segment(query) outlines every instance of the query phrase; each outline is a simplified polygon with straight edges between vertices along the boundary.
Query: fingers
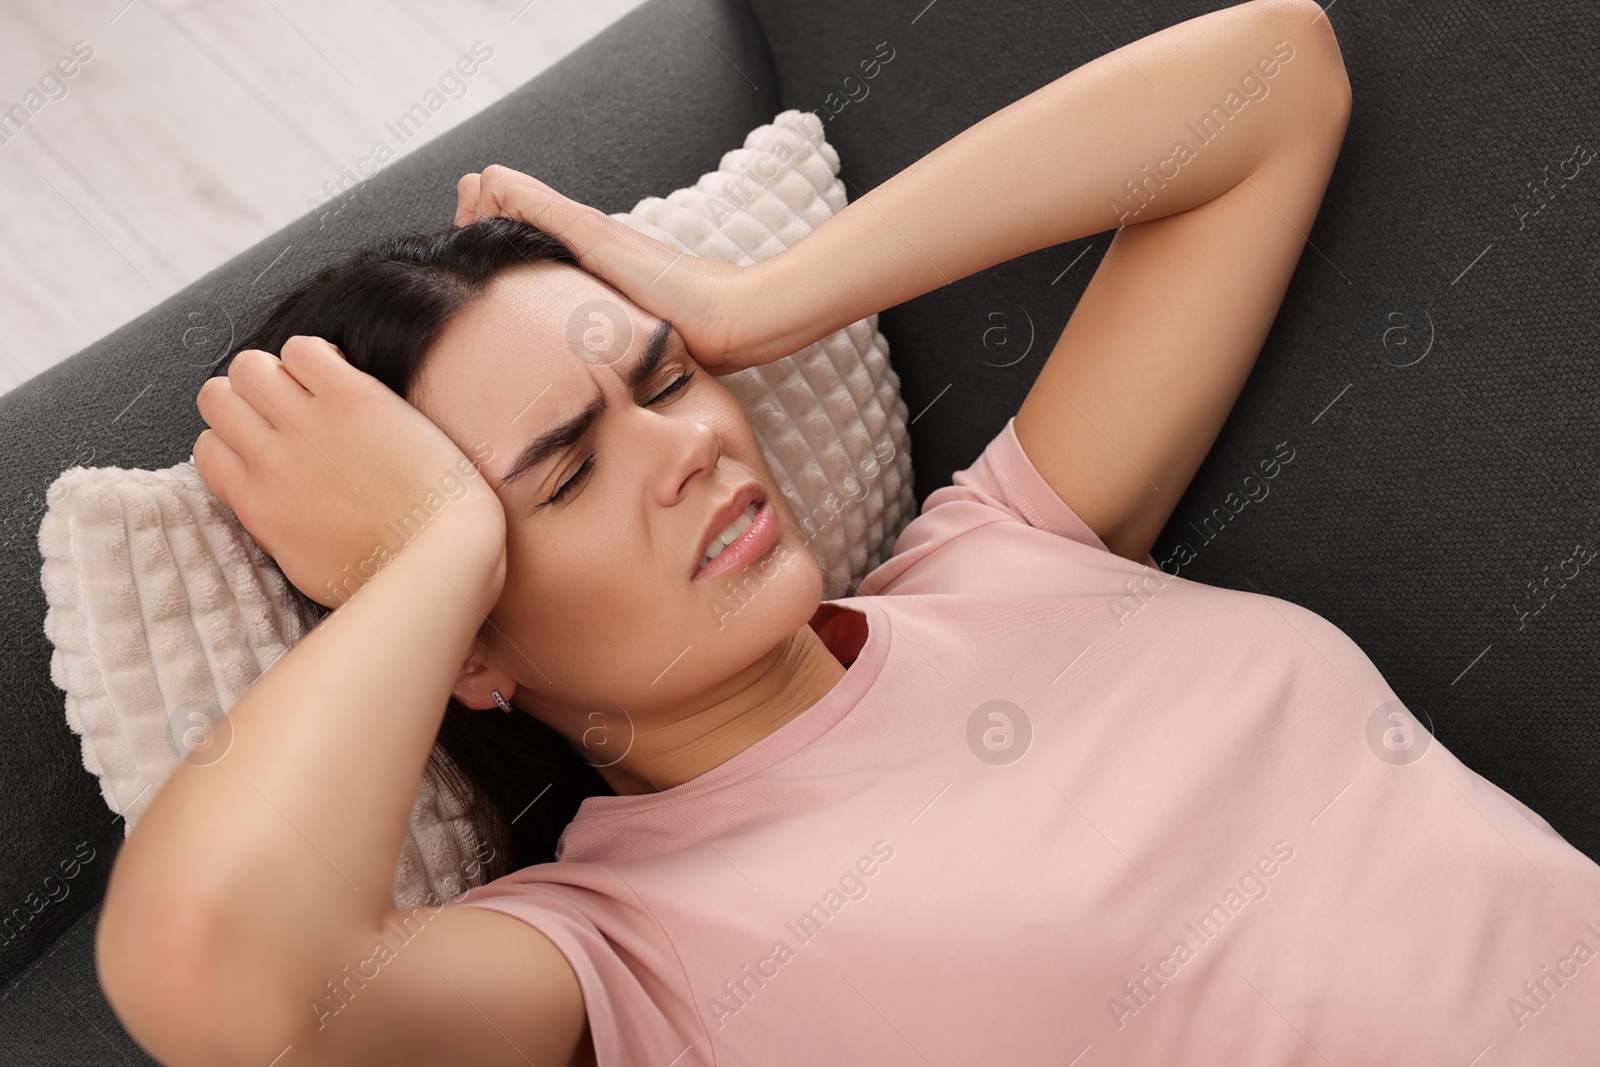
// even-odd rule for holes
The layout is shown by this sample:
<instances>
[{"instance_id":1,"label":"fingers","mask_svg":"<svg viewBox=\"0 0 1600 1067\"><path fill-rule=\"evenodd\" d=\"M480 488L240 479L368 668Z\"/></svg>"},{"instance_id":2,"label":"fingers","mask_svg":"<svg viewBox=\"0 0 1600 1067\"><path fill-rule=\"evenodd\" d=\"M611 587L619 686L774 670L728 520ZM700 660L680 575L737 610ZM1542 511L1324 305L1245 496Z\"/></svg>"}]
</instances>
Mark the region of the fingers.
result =
<instances>
[{"instance_id":1,"label":"fingers","mask_svg":"<svg viewBox=\"0 0 1600 1067\"><path fill-rule=\"evenodd\" d=\"M242 454L259 454L267 445L275 426L270 419L239 394L230 378L218 376L207 379L202 385L196 399L196 405L215 439L223 442L236 457L242 459Z\"/></svg>"},{"instance_id":2,"label":"fingers","mask_svg":"<svg viewBox=\"0 0 1600 1067\"><path fill-rule=\"evenodd\" d=\"M290 395L287 387L292 380L282 367L277 357L261 350L247 349L238 353L231 362L227 375L232 392L276 429L285 418L284 405ZM295 384L294 389L299 392L299 386Z\"/></svg>"},{"instance_id":3,"label":"fingers","mask_svg":"<svg viewBox=\"0 0 1600 1067\"><path fill-rule=\"evenodd\" d=\"M480 174L470 173L463 176L457 183L457 206L453 226L458 227L465 226L479 219L478 211L480 182Z\"/></svg>"},{"instance_id":4,"label":"fingers","mask_svg":"<svg viewBox=\"0 0 1600 1067\"><path fill-rule=\"evenodd\" d=\"M195 467L209 491L238 515L238 509L234 502L245 482L247 470L242 458L215 429L207 429L198 436L192 448Z\"/></svg>"},{"instance_id":5,"label":"fingers","mask_svg":"<svg viewBox=\"0 0 1600 1067\"><path fill-rule=\"evenodd\" d=\"M525 221L548 228L539 218L547 213L551 202L564 199L549 186L527 174L499 164L492 164L484 168L479 177L479 203L480 215L515 213Z\"/></svg>"},{"instance_id":6,"label":"fingers","mask_svg":"<svg viewBox=\"0 0 1600 1067\"><path fill-rule=\"evenodd\" d=\"M673 297L664 291L674 288L675 278L664 285L658 284L666 271L683 259L685 253L646 236L601 211L571 199L529 175L499 164L488 165L480 173L464 175L457 184L458 201L455 224L459 226L490 217L510 217L536 226L560 239L573 253L582 269L603 279L653 315L668 315L673 309Z\"/></svg>"},{"instance_id":7,"label":"fingers","mask_svg":"<svg viewBox=\"0 0 1600 1067\"><path fill-rule=\"evenodd\" d=\"M454 225L461 226L486 218L507 217L532 224L558 237L574 252L584 269L595 272L598 265L589 252L598 244L619 237L619 231L634 232L603 213L564 196L538 179L500 164L490 164L480 173L464 175L457 183L457 207Z\"/></svg>"},{"instance_id":8,"label":"fingers","mask_svg":"<svg viewBox=\"0 0 1600 1067\"><path fill-rule=\"evenodd\" d=\"M351 366L337 346L319 336L295 335L286 340L282 348L279 363L287 378L308 396L319 396L352 377L352 372L361 373Z\"/></svg>"},{"instance_id":9,"label":"fingers","mask_svg":"<svg viewBox=\"0 0 1600 1067\"><path fill-rule=\"evenodd\" d=\"M589 249L609 233L608 225L613 221L603 214L562 195L544 183L526 174L498 164L492 164L484 169L478 177L477 218L500 216L515 218L536 226L560 238L583 262Z\"/></svg>"}]
</instances>

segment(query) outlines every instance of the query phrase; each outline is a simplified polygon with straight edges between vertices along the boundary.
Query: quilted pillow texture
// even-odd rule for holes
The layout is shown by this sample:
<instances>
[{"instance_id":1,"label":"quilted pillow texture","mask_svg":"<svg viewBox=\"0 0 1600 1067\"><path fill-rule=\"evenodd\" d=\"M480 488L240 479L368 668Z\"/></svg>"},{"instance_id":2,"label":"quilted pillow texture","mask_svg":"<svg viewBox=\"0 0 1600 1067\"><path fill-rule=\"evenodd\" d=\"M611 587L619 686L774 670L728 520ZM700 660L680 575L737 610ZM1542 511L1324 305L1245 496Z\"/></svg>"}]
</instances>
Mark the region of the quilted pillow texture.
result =
<instances>
[{"instance_id":1,"label":"quilted pillow texture","mask_svg":"<svg viewBox=\"0 0 1600 1067\"><path fill-rule=\"evenodd\" d=\"M102 796L130 830L182 759L201 763L224 758L231 736L225 714L267 668L315 624L301 613L282 575L200 478L192 460L158 471L73 467L55 479L39 532L52 679L64 692L67 723L82 740L84 766L100 780ZM905 405L874 315L843 328L790 357L718 378L744 405L777 483L795 513L823 571L825 599L845 596L886 557L915 511ZM703 258L745 265L776 255L846 206L838 159L814 114L790 109L754 131L692 187L648 199L614 218L674 248ZM422 776L396 871L393 897L396 907L438 906L483 880L464 806L429 773Z\"/></svg>"}]
</instances>

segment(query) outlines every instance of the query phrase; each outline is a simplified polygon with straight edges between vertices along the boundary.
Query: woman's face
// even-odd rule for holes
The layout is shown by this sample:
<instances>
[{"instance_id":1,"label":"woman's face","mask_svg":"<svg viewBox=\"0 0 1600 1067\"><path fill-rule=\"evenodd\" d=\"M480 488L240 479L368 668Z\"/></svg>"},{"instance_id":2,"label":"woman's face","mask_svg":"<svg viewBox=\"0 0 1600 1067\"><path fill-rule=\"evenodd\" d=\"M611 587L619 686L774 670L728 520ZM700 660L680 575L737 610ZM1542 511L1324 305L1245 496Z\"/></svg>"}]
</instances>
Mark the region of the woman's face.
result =
<instances>
[{"instance_id":1,"label":"woman's face","mask_svg":"<svg viewBox=\"0 0 1600 1067\"><path fill-rule=\"evenodd\" d=\"M597 766L622 755L635 732L662 727L733 695L742 673L808 624L822 597L822 574L768 468L749 420L735 397L688 354L675 330L664 330L662 358L634 387L627 380L646 354L659 322L598 279L573 266L546 262L508 270L456 315L430 350L410 399L480 467L504 506L507 528L507 572L502 594L489 616L486 680L575 741L584 733L584 751ZM753 482L778 518L777 539L760 557L709 579L695 580L708 529L723 530L717 510ZM523 449L602 398L606 408L582 434L557 444L544 459L509 479Z\"/></svg>"}]
</instances>

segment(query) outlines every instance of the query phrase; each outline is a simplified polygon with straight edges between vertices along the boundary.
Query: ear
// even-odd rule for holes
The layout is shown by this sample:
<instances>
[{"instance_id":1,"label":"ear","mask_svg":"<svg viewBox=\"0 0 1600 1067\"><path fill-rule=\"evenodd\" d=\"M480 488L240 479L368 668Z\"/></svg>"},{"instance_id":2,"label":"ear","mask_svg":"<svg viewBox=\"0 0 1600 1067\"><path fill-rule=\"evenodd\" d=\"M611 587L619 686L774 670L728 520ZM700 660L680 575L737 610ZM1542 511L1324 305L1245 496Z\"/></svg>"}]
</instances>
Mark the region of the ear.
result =
<instances>
[{"instance_id":1,"label":"ear","mask_svg":"<svg viewBox=\"0 0 1600 1067\"><path fill-rule=\"evenodd\" d=\"M497 690L507 703L511 703L518 683L501 668L471 660L463 664L452 689L452 696L468 707L497 711L501 710L493 699L492 691Z\"/></svg>"}]
</instances>

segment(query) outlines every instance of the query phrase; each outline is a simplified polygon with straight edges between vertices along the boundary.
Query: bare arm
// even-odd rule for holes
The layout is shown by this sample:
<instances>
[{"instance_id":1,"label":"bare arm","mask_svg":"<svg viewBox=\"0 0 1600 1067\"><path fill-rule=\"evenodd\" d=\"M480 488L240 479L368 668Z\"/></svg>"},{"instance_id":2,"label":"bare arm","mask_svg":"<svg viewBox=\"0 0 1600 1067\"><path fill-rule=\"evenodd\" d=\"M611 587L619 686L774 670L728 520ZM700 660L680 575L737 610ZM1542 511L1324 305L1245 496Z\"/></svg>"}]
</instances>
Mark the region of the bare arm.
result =
<instances>
[{"instance_id":1,"label":"bare arm","mask_svg":"<svg viewBox=\"0 0 1600 1067\"><path fill-rule=\"evenodd\" d=\"M1116 234L1014 419L1016 438L1041 475L1115 554L1143 562L1185 492L1237 401L1276 316L1313 225L1342 143L1349 107L1339 109L1337 81L1330 78L1330 107L1310 112L1285 110L1281 120L1300 127L1300 137L1278 146L1245 181L1201 206L1151 222L1129 225ZM1172 556L1157 564L1174 575L1194 557L1182 541Z\"/></svg>"},{"instance_id":2,"label":"bare arm","mask_svg":"<svg viewBox=\"0 0 1600 1067\"><path fill-rule=\"evenodd\" d=\"M182 763L160 790L116 858L96 938L97 968L109 1001L132 1036L172 1067L250 1063L310 1064L365 1062L446 1064L459 1052L477 1063L567 1062L585 1027L573 972L548 941L521 922L472 909L446 908L412 940L389 926L396 865L418 785L457 673L505 581L505 514L489 486L470 475L466 493L450 501L360 589L270 667L228 713L232 744L212 763ZM211 427L194 445L200 473L254 535L268 530L280 548L340 539L340 515L358 533L372 517L400 513L447 470L464 476L465 457L435 425L375 380L360 378L326 342L300 338L285 344L282 357L241 352L226 378L207 381L198 401ZM353 1003L329 1023L312 1006L353 972L369 974L380 941L395 955Z\"/></svg>"},{"instance_id":3,"label":"bare arm","mask_svg":"<svg viewBox=\"0 0 1600 1067\"><path fill-rule=\"evenodd\" d=\"M400 1064L569 1064L588 1036L583 1004L573 972L551 942L519 920L476 909L395 911L391 903L395 868L417 783L443 713L450 684L486 608L497 599L504 570L478 524L455 523L446 509L356 594L276 662L230 713L235 733L228 753L210 766L182 765L157 796L118 856L97 938L97 963L110 1003L139 1044L171 1066L272 1063L282 1066L368 1062Z\"/></svg>"},{"instance_id":4,"label":"bare arm","mask_svg":"<svg viewBox=\"0 0 1600 1067\"><path fill-rule=\"evenodd\" d=\"M1240 184L1279 146L1303 134L1305 116L1331 115L1342 66L1331 28L1314 0L1251 0L1162 29L1085 64L976 123L858 199L790 248L750 269L762 337L749 341L762 355L790 353L858 319L1015 257L1124 225L1159 219L1205 204ZM1200 145L1193 129L1223 98L1248 74L1270 94L1225 119L1225 128L1186 162L1165 169L1170 179L1143 185L1180 140ZM1144 187L1142 207L1128 183Z\"/></svg>"},{"instance_id":5,"label":"bare arm","mask_svg":"<svg viewBox=\"0 0 1600 1067\"><path fill-rule=\"evenodd\" d=\"M1020 253L1117 225L1118 231L1015 417L1016 438L1043 477L1114 553L1139 562L1147 556L1229 415L1280 307L1339 153L1349 115L1351 91L1328 20L1311 0L1259 0L1180 23L1085 66L966 131L872 192L769 265L768 286L800 296L779 308L795 316L786 329L814 331Z\"/></svg>"},{"instance_id":6,"label":"bare arm","mask_svg":"<svg viewBox=\"0 0 1600 1067\"><path fill-rule=\"evenodd\" d=\"M794 245L747 268L684 255L525 174L495 164L458 182L457 225L496 215L517 217L554 233L574 250L582 267L603 278L649 313L671 320L701 363L721 374L784 357L853 322L1012 258L1115 228L1156 220L1200 206L1236 187L1300 129L1282 116L1335 111L1330 102L1350 92L1332 29L1315 0L1250 0L1169 26L1079 66L964 130L851 203ZM1229 91L1244 107L1212 112ZM1179 140L1189 143L1193 157L1171 163ZM1240 88L1247 76L1257 88Z\"/></svg>"}]
</instances>

